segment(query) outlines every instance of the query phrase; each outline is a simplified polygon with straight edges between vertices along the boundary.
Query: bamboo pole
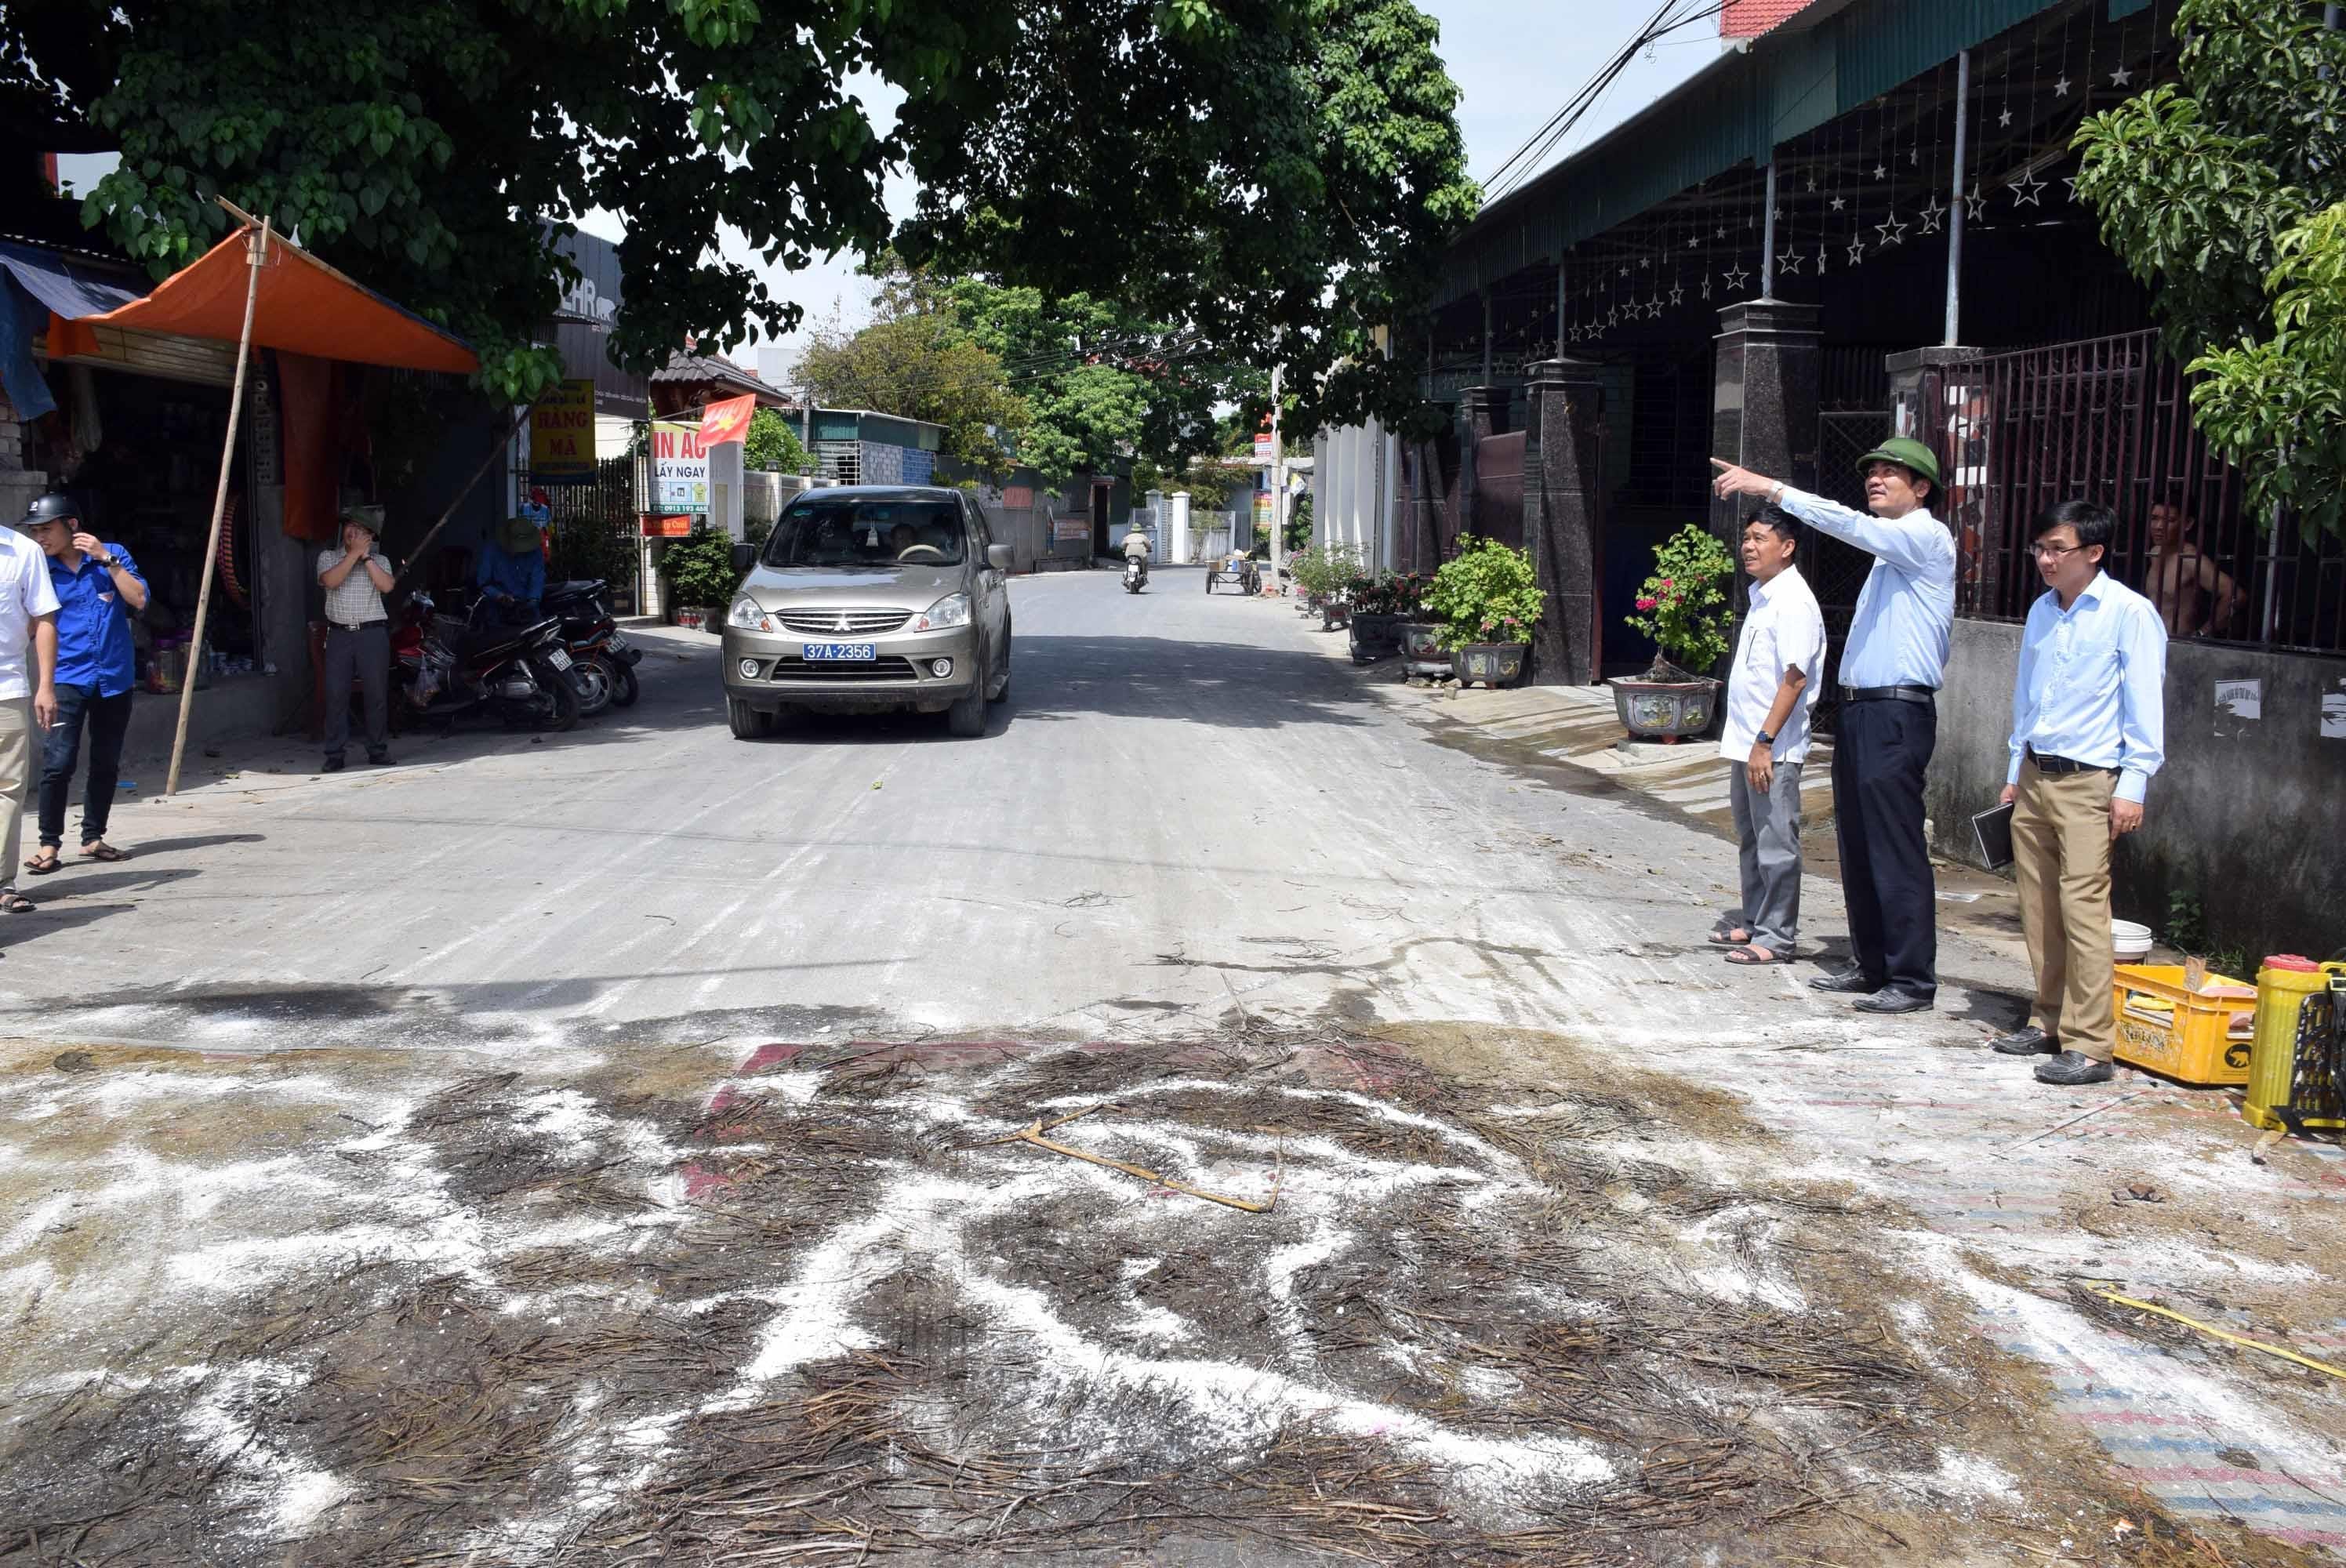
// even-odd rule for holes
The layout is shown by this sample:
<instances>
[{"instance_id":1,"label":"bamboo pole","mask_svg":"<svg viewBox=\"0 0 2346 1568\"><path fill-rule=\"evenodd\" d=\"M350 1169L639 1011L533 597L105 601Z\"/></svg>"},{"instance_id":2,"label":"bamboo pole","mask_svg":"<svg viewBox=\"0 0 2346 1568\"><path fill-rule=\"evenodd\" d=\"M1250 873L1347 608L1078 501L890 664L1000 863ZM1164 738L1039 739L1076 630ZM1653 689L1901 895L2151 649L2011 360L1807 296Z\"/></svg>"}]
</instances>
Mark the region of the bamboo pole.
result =
<instances>
[{"instance_id":1,"label":"bamboo pole","mask_svg":"<svg viewBox=\"0 0 2346 1568\"><path fill-rule=\"evenodd\" d=\"M176 795L180 774L208 617L226 503L246 381L260 270L265 261L270 233L270 219L263 219L257 233L248 233L249 269L248 286L229 414L200 583L189 664L184 674L174 740L164 797Z\"/></svg>"}]
</instances>

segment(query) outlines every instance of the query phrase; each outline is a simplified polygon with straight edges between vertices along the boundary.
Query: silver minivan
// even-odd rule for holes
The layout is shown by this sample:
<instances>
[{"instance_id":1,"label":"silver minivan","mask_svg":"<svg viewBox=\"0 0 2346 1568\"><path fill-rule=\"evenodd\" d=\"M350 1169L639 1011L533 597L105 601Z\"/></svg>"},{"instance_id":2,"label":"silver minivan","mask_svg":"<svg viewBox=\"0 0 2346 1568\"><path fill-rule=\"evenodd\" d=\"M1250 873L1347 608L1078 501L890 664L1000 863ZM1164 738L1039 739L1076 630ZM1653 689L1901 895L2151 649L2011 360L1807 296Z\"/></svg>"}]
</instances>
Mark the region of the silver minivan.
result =
<instances>
[{"instance_id":1,"label":"silver minivan","mask_svg":"<svg viewBox=\"0 0 2346 1568\"><path fill-rule=\"evenodd\" d=\"M1011 677L1012 626L1005 575L1011 550L992 542L982 511L968 494L952 487L863 485L816 489L801 494L781 513L729 609L722 635L723 679L730 732L744 740L771 734L780 716L799 711L869 712L904 709L946 714L951 734L974 738L985 729L986 705L1005 696Z\"/></svg>"}]
</instances>

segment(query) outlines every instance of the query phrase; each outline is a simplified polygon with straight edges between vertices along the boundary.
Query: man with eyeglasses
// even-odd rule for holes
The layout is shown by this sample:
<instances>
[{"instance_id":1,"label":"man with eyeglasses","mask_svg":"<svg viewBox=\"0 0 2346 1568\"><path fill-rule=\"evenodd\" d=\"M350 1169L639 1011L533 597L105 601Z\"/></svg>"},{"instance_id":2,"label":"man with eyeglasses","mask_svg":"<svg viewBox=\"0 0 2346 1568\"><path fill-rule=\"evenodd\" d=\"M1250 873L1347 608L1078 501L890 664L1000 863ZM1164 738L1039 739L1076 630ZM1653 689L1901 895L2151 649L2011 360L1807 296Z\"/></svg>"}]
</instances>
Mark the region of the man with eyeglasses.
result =
<instances>
[{"instance_id":1,"label":"man with eyeglasses","mask_svg":"<svg viewBox=\"0 0 2346 1568\"><path fill-rule=\"evenodd\" d=\"M1860 458L1869 511L1862 513L1714 458L1717 496L1752 495L1876 557L1858 599L1838 671L1841 704L1832 761L1833 799L1853 963L1810 981L1812 990L1858 995L1858 1011L1890 1015L1931 1010L1935 1000L1935 888L1924 832L1923 777L1936 744L1935 695L1943 681L1953 616L1956 550L1953 536L1927 509L1941 478L1938 460L1920 441L1893 437Z\"/></svg>"},{"instance_id":2,"label":"man with eyeglasses","mask_svg":"<svg viewBox=\"0 0 2346 1568\"><path fill-rule=\"evenodd\" d=\"M2141 826L2147 783L2163 760L2163 682L2168 631L2153 601L2106 575L2100 565L2117 524L2114 512L2090 501L2072 500L2045 510L2034 527L2035 565L2048 590L2033 604L2025 626L2014 687L2008 780L2001 800L2013 805L2012 840L2024 929L2035 979L2034 1007L2024 1026L1991 1043L1997 1053L2048 1056L2035 1071L2038 1081L2065 1086L2110 1080L2116 1036L2110 881L2112 845Z\"/></svg>"}]
</instances>

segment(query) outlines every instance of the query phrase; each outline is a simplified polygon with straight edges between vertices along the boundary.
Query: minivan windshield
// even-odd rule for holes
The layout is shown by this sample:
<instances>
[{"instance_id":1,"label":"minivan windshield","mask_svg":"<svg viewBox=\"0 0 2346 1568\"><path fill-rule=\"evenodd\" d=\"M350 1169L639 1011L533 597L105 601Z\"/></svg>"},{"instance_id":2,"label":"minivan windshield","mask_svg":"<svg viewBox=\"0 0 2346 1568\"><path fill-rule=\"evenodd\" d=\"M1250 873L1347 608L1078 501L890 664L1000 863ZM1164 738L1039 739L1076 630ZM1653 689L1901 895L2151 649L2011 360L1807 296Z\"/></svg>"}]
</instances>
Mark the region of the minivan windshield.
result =
<instances>
[{"instance_id":1,"label":"minivan windshield","mask_svg":"<svg viewBox=\"0 0 2346 1568\"><path fill-rule=\"evenodd\" d=\"M762 565L786 568L887 568L902 565L945 565L961 564L965 555L964 527L958 505L949 500L818 496L797 499L777 520L761 557Z\"/></svg>"}]
</instances>

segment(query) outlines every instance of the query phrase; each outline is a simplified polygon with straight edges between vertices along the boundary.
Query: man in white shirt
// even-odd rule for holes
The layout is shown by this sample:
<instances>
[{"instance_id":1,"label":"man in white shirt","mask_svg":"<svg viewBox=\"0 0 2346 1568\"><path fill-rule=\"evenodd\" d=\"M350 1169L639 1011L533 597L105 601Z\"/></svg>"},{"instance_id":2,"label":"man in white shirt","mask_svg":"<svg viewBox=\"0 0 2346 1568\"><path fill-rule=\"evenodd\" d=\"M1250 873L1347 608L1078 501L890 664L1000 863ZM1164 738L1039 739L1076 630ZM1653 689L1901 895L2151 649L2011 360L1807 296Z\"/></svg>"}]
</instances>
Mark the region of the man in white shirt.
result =
<instances>
[{"instance_id":1,"label":"man in white shirt","mask_svg":"<svg viewBox=\"0 0 2346 1568\"><path fill-rule=\"evenodd\" d=\"M24 806L36 771L33 737L36 728L46 733L56 718L56 700L54 685L56 653L56 617L59 606L50 576L47 555L20 527L0 534L0 810L5 810L5 829L0 829L0 864L9 869L8 885L0 891L0 910L22 913L34 906L13 889L13 869L21 863ZM46 496L36 504L25 521L27 524L46 515Z\"/></svg>"},{"instance_id":2,"label":"man in white shirt","mask_svg":"<svg viewBox=\"0 0 2346 1568\"><path fill-rule=\"evenodd\" d=\"M388 713L390 650L387 612L382 595L391 591L396 582L388 559L377 547L384 509L379 506L351 505L342 514L342 548L319 551L316 577L324 592L323 609L329 625L324 653L324 772L342 770L349 728L349 697L354 679L363 692L368 759L375 766L388 766Z\"/></svg>"},{"instance_id":3,"label":"man in white shirt","mask_svg":"<svg viewBox=\"0 0 2346 1568\"><path fill-rule=\"evenodd\" d=\"M1797 542L1793 522L1780 513L1761 512L1747 522L1740 545L1742 564L1753 581L1728 683L1720 753L1729 765L1731 809L1739 843L1742 903L1712 936L1732 965L1765 965L1791 962L1797 938L1802 865L1800 840L1800 779L1810 744L1810 718L1819 697L1827 633L1819 605L1793 561Z\"/></svg>"}]
</instances>

